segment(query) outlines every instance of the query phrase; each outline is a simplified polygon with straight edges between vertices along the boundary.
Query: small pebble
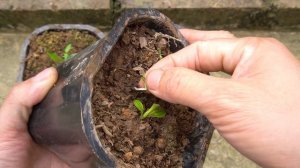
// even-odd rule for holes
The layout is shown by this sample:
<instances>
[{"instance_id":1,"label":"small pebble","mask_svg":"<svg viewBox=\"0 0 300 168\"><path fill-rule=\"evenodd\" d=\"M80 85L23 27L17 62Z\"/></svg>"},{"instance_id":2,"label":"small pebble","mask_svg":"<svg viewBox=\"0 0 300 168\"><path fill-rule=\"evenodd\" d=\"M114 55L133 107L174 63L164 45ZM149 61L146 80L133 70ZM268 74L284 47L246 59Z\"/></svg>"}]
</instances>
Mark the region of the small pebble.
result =
<instances>
[{"instance_id":1,"label":"small pebble","mask_svg":"<svg viewBox=\"0 0 300 168\"><path fill-rule=\"evenodd\" d=\"M144 37L139 37L140 48L143 48L147 46L147 39Z\"/></svg>"},{"instance_id":2,"label":"small pebble","mask_svg":"<svg viewBox=\"0 0 300 168\"><path fill-rule=\"evenodd\" d=\"M182 140L182 145L185 146L189 144L189 140L186 138Z\"/></svg>"},{"instance_id":3,"label":"small pebble","mask_svg":"<svg viewBox=\"0 0 300 168\"><path fill-rule=\"evenodd\" d=\"M139 126L139 130L144 130L150 127L151 126L147 123L144 123Z\"/></svg>"},{"instance_id":4,"label":"small pebble","mask_svg":"<svg viewBox=\"0 0 300 168\"><path fill-rule=\"evenodd\" d=\"M159 149L164 149L166 147L166 143L165 139L161 138L158 138L156 141L156 147L161 148Z\"/></svg>"},{"instance_id":5,"label":"small pebble","mask_svg":"<svg viewBox=\"0 0 300 168\"><path fill-rule=\"evenodd\" d=\"M154 158L158 161L156 162L161 162L163 158L163 156L159 155L155 155Z\"/></svg>"},{"instance_id":6,"label":"small pebble","mask_svg":"<svg viewBox=\"0 0 300 168\"><path fill-rule=\"evenodd\" d=\"M133 153L132 152L128 152L124 154L124 157L126 161L130 161L132 159L133 155Z\"/></svg>"},{"instance_id":7,"label":"small pebble","mask_svg":"<svg viewBox=\"0 0 300 168\"><path fill-rule=\"evenodd\" d=\"M128 34L129 33L124 33L122 37L122 40L127 46L130 42L130 38Z\"/></svg>"},{"instance_id":8,"label":"small pebble","mask_svg":"<svg viewBox=\"0 0 300 168\"><path fill-rule=\"evenodd\" d=\"M135 146L133 149L133 153L137 155L139 155L143 154L144 150L143 147L139 146Z\"/></svg>"},{"instance_id":9,"label":"small pebble","mask_svg":"<svg viewBox=\"0 0 300 168\"><path fill-rule=\"evenodd\" d=\"M131 118L132 114L133 113L129 110L131 109L125 108L123 108L122 111L122 115L126 118Z\"/></svg>"}]
</instances>

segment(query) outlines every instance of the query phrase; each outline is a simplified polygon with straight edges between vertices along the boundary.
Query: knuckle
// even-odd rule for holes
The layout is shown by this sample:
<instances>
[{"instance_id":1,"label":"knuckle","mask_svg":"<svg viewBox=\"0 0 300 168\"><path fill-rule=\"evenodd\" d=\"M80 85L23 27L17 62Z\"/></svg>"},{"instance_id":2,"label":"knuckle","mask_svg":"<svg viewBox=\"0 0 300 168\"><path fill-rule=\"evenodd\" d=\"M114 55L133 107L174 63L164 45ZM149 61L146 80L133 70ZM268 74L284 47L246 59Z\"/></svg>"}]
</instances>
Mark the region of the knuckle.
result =
<instances>
[{"instance_id":1,"label":"knuckle","mask_svg":"<svg viewBox=\"0 0 300 168\"><path fill-rule=\"evenodd\" d=\"M273 38L262 38L261 41L260 45L261 44L263 46L274 47L279 45L280 43L277 39Z\"/></svg>"},{"instance_id":2,"label":"knuckle","mask_svg":"<svg viewBox=\"0 0 300 168\"><path fill-rule=\"evenodd\" d=\"M287 50L286 49L286 48L281 42L274 38L264 38L252 37L248 37L244 39L244 49L249 49L253 52L252 53L256 51L259 52L265 52L270 54L263 54L265 55L257 54L256 53L257 58L259 56L266 58L267 57L279 57L283 55L281 54L277 54ZM272 55L269 53L273 53Z\"/></svg>"},{"instance_id":3,"label":"knuckle","mask_svg":"<svg viewBox=\"0 0 300 168\"><path fill-rule=\"evenodd\" d=\"M274 38L265 38L264 41L264 45L266 48L269 47L267 48L272 47L274 52L275 50L278 54L279 51L285 50L285 47L283 43L282 43L278 40Z\"/></svg>"},{"instance_id":4,"label":"knuckle","mask_svg":"<svg viewBox=\"0 0 300 168\"><path fill-rule=\"evenodd\" d=\"M14 99L19 99L20 96L23 96L27 94L30 90L29 89L28 91L29 87L27 87L32 85L32 81L33 80L29 79L28 80L15 84L11 90L10 91L7 97L9 100L11 96Z\"/></svg>"},{"instance_id":5,"label":"knuckle","mask_svg":"<svg viewBox=\"0 0 300 168\"><path fill-rule=\"evenodd\" d=\"M21 83L17 83L19 84L15 84L11 90L10 93L10 95L18 95L21 87Z\"/></svg>"},{"instance_id":6,"label":"knuckle","mask_svg":"<svg viewBox=\"0 0 300 168\"><path fill-rule=\"evenodd\" d=\"M262 47L265 40L263 38L255 37L246 37L241 39L240 43L236 49L236 51L240 54L237 54L241 56L241 62L247 60L252 57L256 55L254 54L258 49ZM256 56L260 56L262 55L258 55Z\"/></svg>"},{"instance_id":7,"label":"knuckle","mask_svg":"<svg viewBox=\"0 0 300 168\"><path fill-rule=\"evenodd\" d=\"M258 37L244 37L246 38L242 38L242 42L244 46L255 47L255 48L260 45L263 41L263 39Z\"/></svg>"},{"instance_id":8,"label":"knuckle","mask_svg":"<svg viewBox=\"0 0 300 168\"><path fill-rule=\"evenodd\" d=\"M15 99L19 97L20 93L20 85L22 84L18 83L20 84L15 84L11 90L9 92L5 99L5 102L8 104L12 104L16 101Z\"/></svg>"},{"instance_id":9,"label":"knuckle","mask_svg":"<svg viewBox=\"0 0 300 168\"><path fill-rule=\"evenodd\" d=\"M277 39L273 38L264 38L264 42L269 43L275 44L279 44L280 43Z\"/></svg>"},{"instance_id":10,"label":"knuckle","mask_svg":"<svg viewBox=\"0 0 300 168\"><path fill-rule=\"evenodd\" d=\"M281 44L282 43L277 40L278 39L272 38L268 38L252 37L245 37L244 39L243 37L243 42L245 46L252 46L256 48L262 46L276 46Z\"/></svg>"}]
</instances>

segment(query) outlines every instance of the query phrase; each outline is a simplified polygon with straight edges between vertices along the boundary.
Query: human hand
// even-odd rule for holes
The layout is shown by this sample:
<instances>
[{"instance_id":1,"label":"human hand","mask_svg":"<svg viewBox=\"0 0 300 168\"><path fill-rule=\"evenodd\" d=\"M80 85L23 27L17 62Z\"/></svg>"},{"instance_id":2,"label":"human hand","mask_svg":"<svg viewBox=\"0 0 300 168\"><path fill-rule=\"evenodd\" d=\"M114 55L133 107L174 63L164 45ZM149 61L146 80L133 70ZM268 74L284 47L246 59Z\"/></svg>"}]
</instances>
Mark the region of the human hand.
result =
<instances>
[{"instance_id":1,"label":"human hand","mask_svg":"<svg viewBox=\"0 0 300 168\"><path fill-rule=\"evenodd\" d=\"M156 96L173 103L182 104L193 108L201 112L208 118L223 137L240 152L260 165L266 167L300 167L300 102L300 63L290 51L283 45L275 39L250 37L246 38L236 38L228 32L205 32L185 29L181 31L187 40L192 44L181 50L164 58L154 65L146 74L146 82L148 90ZM203 74L202 73L223 71L232 75L231 79L219 78Z\"/></svg>"},{"instance_id":2,"label":"human hand","mask_svg":"<svg viewBox=\"0 0 300 168\"><path fill-rule=\"evenodd\" d=\"M18 84L12 89L10 93L4 101L0 111L0 167L11 168L47 168L45 167L54 168L65 168L69 167L55 156L53 153L36 144L28 133L27 124L33 106L42 100L53 85L57 79L57 71L53 68L48 68L32 78Z\"/></svg>"}]
</instances>

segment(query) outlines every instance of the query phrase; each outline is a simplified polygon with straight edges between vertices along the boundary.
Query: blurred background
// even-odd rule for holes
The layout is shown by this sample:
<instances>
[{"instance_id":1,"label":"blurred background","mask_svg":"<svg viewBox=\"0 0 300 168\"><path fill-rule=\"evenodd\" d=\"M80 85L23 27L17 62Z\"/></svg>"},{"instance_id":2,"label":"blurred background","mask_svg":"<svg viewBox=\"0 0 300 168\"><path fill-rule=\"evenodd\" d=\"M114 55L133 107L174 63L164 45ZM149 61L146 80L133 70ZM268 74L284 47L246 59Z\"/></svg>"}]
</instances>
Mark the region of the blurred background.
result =
<instances>
[{"instance_id":1,"label":"blurred background","mask_svg":"<svg viewBox=\"0 0 300 168\"><path fill-rule=\"evenodd\" d=\"M228 30L238 37L254 36L269 37L274 37L281 41L300 59L300 0L0 0L0 105L9 90L15 83L18 71L20 61L19 56L21 46L25 38L35 29L43 25L56 23L83 24L88 24L96 27L105 33L108 33L121 12L127 9L140 7L145 8L155 8L171 18L171 20L182 27L192 28L206 30ZM251 168L260 167L255 164L241 155L234 149L215 131L210 145L204 166L204 168ZM224 77L223 73L212 73L216 76Z\"/></svg>"}]
</instances>

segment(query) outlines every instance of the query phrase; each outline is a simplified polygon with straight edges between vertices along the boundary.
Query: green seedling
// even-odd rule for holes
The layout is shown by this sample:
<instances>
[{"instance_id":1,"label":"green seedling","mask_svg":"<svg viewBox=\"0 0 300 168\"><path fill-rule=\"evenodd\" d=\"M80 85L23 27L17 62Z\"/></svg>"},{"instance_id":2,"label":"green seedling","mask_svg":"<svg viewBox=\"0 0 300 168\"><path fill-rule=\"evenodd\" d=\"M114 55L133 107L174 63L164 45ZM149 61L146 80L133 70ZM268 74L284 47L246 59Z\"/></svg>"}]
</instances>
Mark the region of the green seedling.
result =
<instances>
[{"instance_id":1,"label":"green seedling","mask_svg":"<svg viewBox=\"0 0 300 168\"><path fill-rule=\"evenodd\" d=\"M72 56L70 53L70 52L73 47L71 43L70 43L64 48L64 52L63 56L64 60L67 60L71 58Z\"/></svg>"},{"instance_id":2,"label":"green seedling","mask_svg":"<svg viewBox=\"0 0 300 168\"><path fill-rule=\"evenodd\" d=\"M63 56L58 56L58 54L54 52L49 52L47 53L50 59L56 63L59 64L57 63L61 63L70 59L74 55L70 54L70 51L73 47L71 43L67 45L64 49L64 51Z\"/></svg>"},{"instance_id":3,"label":"green seedling","mask_svg":"<svg viewBox=\"0 0 300 168\"><path fill-rule=\"evenodd\" d=\"M141 115L140 116L141 119L144 119L150 117L161 118L165 117L166 113L164 109L158 104L154 103L149 109L145 110L145 108L143 104L140 100L136 99L133 102L134 106L139 110Z\"/></svg>"}]
</instances>

